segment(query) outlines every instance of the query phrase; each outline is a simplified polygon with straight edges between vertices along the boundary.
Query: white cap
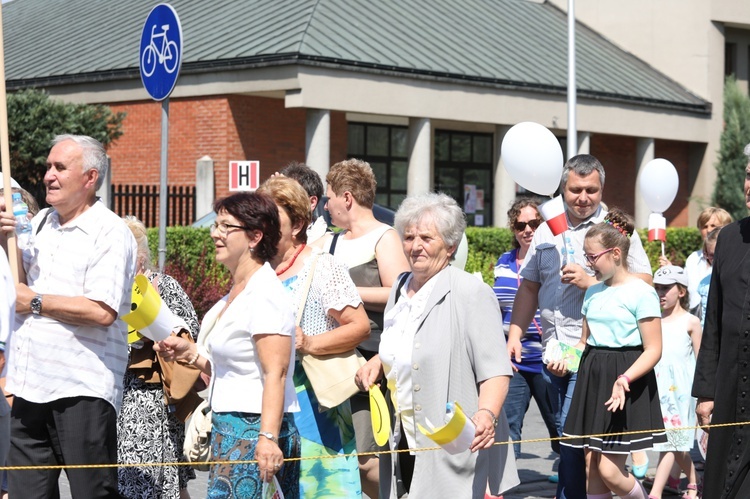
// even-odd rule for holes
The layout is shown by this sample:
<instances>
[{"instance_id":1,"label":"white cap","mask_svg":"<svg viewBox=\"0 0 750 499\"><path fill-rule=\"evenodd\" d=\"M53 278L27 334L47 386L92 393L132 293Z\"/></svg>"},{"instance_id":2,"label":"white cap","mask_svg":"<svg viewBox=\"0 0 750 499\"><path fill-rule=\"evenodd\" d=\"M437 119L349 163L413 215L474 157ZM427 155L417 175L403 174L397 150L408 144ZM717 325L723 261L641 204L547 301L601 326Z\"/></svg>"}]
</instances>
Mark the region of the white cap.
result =
<instances>
[{"instance_id":1,"label":"white cap","mask_svg":"<svg viewBox=\"0 0 750 499\"><path fill-rule=\"evenodd\" d=\"M14 188L21 189L21 187L11 176L11 187ZM4 179L1 172L0 173L0 189L4 189Z\"/></svg>"}]
</instances>

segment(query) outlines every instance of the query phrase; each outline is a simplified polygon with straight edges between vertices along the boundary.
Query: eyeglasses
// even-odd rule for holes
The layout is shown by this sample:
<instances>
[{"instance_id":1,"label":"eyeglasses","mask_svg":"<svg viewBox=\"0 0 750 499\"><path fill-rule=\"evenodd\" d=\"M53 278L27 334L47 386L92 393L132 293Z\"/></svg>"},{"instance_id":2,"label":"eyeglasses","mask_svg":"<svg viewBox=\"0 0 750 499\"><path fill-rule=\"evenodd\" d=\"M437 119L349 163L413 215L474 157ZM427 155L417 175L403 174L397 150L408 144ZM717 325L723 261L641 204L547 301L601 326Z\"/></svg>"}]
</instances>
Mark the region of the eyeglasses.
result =
<instances>
[{"instance_id":1,"label":"eyeglasses","mask_svg":"<svg viewBox=\"0 0 750 499\"><path fill-rule=\"evenodd\" d=\"M227 235L229 228L233 228L245 230L251 230L248 228L243 226L231 224L223 223L214 223L210 225L210 232L212 233L215 231L222 235Z\"/></svg>"},{"instance_id":2,"label":"eyeglasses","mask_svg":"<svg viewBox=\"0 0 750 499\"><path fill-rule=\"evenodd\" d=\"M539 219L533 219L527 222L520 221L513 222L513 227L516 231L520 232L525 230L527 225L533 230L535 230L541 225L542 221Z\"/></svg>"},{"instance_id":3,"label":"eyeglasses","mask_svg":"<svg viewBox=\"0 0 750 499\"><path fill-rule=\"evenodd\" d=\"M614 250L616 248L610 248L595 254L584 254L584 258L585 258L589 265L594 265L601 256Z\"/></svg>"}]
</instances>

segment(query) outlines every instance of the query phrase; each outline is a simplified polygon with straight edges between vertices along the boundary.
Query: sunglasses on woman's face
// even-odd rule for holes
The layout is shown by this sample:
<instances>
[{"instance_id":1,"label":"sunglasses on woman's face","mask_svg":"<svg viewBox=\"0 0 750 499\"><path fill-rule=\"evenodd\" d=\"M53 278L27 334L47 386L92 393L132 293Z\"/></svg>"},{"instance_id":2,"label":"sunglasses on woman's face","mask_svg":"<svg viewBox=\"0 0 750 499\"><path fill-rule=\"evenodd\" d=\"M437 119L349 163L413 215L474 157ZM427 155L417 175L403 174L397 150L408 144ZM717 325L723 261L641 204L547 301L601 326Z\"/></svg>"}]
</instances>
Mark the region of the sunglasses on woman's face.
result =
<instances>
[{"instance_id":1,"label":"sunglasses on woman's face","mask_svg":"<svg viewBox=\"0 0 750 499\"><path fill-rule=\"evenodd\" d=\"M516 231L520 232L525 230L527 225L533 230L535 230L541 225L542 221L538 219L532 219L527 222L517 221L513 223L513 227Z\"/></svg>"}]
</instances>

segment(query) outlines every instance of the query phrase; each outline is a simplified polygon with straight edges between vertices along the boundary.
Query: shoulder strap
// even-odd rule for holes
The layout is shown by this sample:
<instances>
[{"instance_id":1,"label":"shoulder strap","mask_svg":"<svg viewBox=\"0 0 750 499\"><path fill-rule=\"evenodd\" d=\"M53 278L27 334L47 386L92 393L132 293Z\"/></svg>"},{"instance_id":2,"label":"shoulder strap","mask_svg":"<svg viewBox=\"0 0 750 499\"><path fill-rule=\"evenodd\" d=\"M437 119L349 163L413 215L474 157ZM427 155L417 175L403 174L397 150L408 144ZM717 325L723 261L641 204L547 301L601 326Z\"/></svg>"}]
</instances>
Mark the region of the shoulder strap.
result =
<instances>
[{"instance_id":1,"label":"shoulder strap","mask_svg":"<svg viewBox=\"0 0 750 499\"><path fill-rule=\"evenodd\" d=\"M338 239L341 234L341 232L337 232L333 234L333 236L331 244L329 248L329 252L332 256L334 254Z\"/></svg>"},{"instance_id":2,"label":"shoulder strap","mask_svg":"<svg viewBox=\"0 0 750 499\"><path fill-rule=\"evenodd\" d=\"M39 226L37 228L35 235L38 235L42 228L44 226L51 211L52 210L48 208L45 213L45 214L40 222Z\"/></svg>"},{"instance_id":3,"label":"shoulder strap","mask_svg":"<svg viewBox=\"0 0 750 499\"><path fill-rule=\"evenodd\" d=\"M299 326L301 323L302 317L306 303L309 293L310 286L313 279L316 267L317 261L321 253L315 252L312 257L313 259L303 288L298 307L297 315L296 320L296 326Z\"/></svg>"},{"instance_id":4,"label":"shoulder strap","mask_svg":"<svg viewBox=\"0 0 750 499\"><path fill-rule=\"evenodd\" d=\"M396 292L394 304L397 303L400 298L401 295L400 290L403 286L408 278L411 274L411 272L404 272L399 278L397 288L396 287Z\"/></svg>"}]
</instances>

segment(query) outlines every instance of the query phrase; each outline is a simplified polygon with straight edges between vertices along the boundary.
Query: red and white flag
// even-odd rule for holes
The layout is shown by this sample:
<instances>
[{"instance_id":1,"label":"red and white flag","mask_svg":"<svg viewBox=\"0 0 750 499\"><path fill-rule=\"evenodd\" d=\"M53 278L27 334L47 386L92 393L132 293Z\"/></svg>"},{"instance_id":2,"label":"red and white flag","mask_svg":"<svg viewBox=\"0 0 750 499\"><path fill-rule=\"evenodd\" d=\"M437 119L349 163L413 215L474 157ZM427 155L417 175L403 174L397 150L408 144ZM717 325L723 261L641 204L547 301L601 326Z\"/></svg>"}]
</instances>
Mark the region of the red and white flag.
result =
<instances>
[{"instance_id":1,"label":"red and white flag","mask_svg":"<svg viewBox=\"0 0 750 499\"><path fill-rule=\"evenodd\" d=\"M568 229L567 219L565 213L565 208L562 196L560 195L540 205L539 210L541 214L547 223L554 236L561 234Z\"/></svg>"},{"instance_id":2,"label":"red and white flag","mask_svg":"<svg viewBox=\"0 0 750 499\"><path fill-rule=\"evenodd\" d=\"M666 219L659 213L651 213L649 217L648 228L648 242L657 241L666 242Z\"/></svg>"}]
</instances>

